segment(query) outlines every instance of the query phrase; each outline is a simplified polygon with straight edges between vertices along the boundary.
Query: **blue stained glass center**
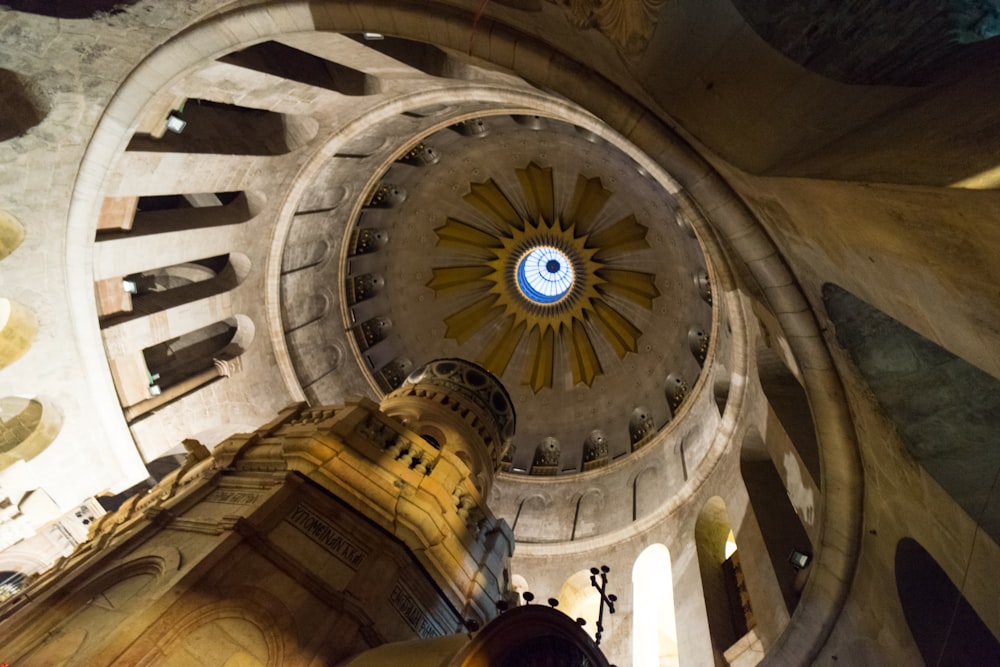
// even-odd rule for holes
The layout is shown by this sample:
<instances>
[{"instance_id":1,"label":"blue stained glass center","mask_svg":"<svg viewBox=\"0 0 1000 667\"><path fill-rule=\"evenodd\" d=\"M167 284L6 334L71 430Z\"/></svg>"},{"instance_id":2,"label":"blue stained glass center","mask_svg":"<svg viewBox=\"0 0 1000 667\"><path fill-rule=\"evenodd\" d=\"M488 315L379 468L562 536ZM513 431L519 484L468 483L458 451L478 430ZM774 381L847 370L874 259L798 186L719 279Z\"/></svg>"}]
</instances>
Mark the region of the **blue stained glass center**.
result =
<instances>
[{"instance_id":1,"label":"blue stained glass center","mask_svg":"<svg viewBox=\"0 0 1000 667\"><path fill-rule=\"evenodd\" d=\"M518 288L525 297L538 304L551 304L560 300L572 289L575 275L570 260L564 253L550 246L538 246L525 253L518 262L516 276Z\"/></svg>"}]
</instances>

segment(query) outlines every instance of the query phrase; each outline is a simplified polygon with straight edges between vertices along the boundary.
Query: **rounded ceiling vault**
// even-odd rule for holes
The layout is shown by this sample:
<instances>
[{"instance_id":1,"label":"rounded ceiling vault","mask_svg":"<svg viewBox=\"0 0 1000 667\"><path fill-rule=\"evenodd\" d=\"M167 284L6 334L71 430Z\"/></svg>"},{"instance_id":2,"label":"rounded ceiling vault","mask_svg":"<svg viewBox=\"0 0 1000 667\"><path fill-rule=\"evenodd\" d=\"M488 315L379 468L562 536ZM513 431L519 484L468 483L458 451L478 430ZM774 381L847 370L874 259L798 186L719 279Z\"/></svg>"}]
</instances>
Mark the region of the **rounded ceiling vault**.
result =
<instances>
[{"instance_id":1,"label":"rounded ceiling vault","mask_svg":"<svg viewBox=\"0 0 1000 667\"><path fill-rule=\"evenodd\" d=\"M692 230L679 223L679 204L610 138L551 117L493 112L454 122L420 137L379 175L371 192L365 195L343 257L344 314L359 363L380 392L393 390L411 369L437 357L460 357L476 361L500 378L511 393L519 418L509 469L547 475L588 469L587 453L606 462L626 454L669 423L685 391L696 381L704 355L690 347L689 330L711 331L711 300L698 282L706 273L705 258ZM585 445L595 441L608 443L603 456Z\"/></svg>"}]
</instances>

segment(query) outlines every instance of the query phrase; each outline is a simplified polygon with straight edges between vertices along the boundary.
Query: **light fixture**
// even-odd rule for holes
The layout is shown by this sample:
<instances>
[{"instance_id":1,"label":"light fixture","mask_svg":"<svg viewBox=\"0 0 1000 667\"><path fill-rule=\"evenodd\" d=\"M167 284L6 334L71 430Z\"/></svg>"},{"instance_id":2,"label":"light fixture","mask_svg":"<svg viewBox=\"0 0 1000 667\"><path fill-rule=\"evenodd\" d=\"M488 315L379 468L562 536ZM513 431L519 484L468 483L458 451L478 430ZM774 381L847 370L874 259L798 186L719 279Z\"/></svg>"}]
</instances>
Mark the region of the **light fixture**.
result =
<instances>
[{"instance_id":1,"label":"light fixture","mask_svg":"<svg viewBox=\"0 0 1000 667\"><path fill-rule=\"evenodd\" d=\"M362 35L365 40L371 41L384 40L384 35L380 33L374 32L363 32Z\"/></svg>"},{"instance_id":2,"label":"light fixture","mask_svg":"<svg viewBox=\"0 0 1000 667\"><path fill-rule=\"evenodd\" d=\"M801 570L808 566L812 557L810 554L793 549L788 557L788 561L795 570Z\"/></svg>"},{"instance_id":3,"label":"light fixture","mask_svg":"<svg viewBox=\"0 0 1000 667\"><path fill-rule=\"evenodd\" d=\"M175 133L181 133L185 128L187 124L184 120L170 112L167 118L166 123L166 128Z\"/></svg>"}]
</instances>

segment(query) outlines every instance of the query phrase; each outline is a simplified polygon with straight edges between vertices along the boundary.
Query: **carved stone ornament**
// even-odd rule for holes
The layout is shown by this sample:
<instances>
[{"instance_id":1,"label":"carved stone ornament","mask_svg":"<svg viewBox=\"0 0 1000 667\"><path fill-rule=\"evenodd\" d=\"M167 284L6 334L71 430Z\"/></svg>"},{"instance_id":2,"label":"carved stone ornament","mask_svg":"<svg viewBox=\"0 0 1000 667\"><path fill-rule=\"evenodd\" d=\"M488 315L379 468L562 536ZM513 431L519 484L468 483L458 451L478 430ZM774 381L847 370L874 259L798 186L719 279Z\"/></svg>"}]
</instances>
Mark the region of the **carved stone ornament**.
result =
<instances>
[{"instance_id":1,"label":"carved stone ornament","mask_svg":"<svg viewBox=\"0 0 1000 667\"><path fill-rule=\"evenodd\" d=\"M666 0L548 0L556 4L562 6L573 24L581 28L596 28L610 40L620 52L630 55L637 55L643 52L650 41L658 19L659 11Z\"/></svg>"}]
</instances>

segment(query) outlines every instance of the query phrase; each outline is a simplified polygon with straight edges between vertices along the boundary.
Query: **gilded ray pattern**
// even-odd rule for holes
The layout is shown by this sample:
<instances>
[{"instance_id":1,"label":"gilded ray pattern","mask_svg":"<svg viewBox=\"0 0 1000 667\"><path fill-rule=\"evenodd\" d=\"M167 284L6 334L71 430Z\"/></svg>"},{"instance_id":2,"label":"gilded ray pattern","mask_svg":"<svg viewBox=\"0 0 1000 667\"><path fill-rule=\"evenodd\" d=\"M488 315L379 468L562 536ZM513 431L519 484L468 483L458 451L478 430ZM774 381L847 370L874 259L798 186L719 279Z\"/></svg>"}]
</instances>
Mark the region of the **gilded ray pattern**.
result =
<instances>
[{"instance_id":1,"label":"gilded ray pattern","mask_svg":"<svg viewBox=\"0 0 1000 667\"><path fill-rule=\"evenodd\" d=\"M646 238L647 229L630 214L616 221L602 224L600 215L611 195L598 178L578 177L566 211L558 211L552 170L533 163L515 172L523 195L524 211L492 180L470 184L470 191L463 199L481 215L473 222L449 217L436 230L438 246L463 256L462 262L434 267L428 286L441 298L461 300L464 305L445 317L446 336L463 345L488 328L493 330L478 353L477 362L502 377L523 345L526 351L521 380L536 392L553 386L556 361L561 355L571 368L574 385L583 383L590 387L603 370L594 341L598 336L621 358L637 350L641 331L613 302L625 299L649 311L660 294L653 274L620 267L619 261L632 253L649 248ZM519 289L516 274L519 261L530 251L541 246L555 248L571 262L575 280L566 295L554 303L539 303L529 298Z\"/></svg>"}]
</instances>

